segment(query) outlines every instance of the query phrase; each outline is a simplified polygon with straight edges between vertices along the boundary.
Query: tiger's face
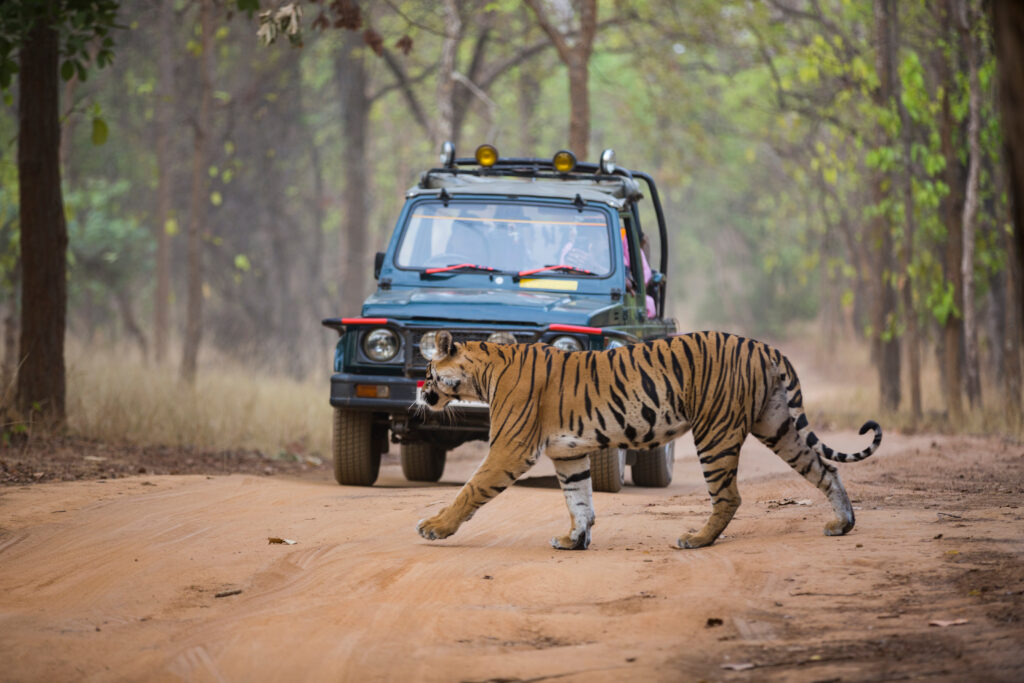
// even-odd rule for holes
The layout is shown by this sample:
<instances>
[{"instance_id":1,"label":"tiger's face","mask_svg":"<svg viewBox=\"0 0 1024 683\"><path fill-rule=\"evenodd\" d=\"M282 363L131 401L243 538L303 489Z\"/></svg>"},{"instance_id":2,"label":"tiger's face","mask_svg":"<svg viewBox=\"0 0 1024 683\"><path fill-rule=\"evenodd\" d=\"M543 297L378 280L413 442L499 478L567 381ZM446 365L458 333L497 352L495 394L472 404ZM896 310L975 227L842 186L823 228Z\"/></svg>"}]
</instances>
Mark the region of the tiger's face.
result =
<instances>
[{"instance_id":1,"label":"tiger's face","mask_svg":"<svg viewBox=\"0 0 1024 683\"><path fill-rule=\"evenodd\" d=\"M455 344L450 333L446 331L439 331L436 338L437 350L435 357L427 366L427 376L418 402L433 411L444 411L452 400L464 400L485 401L471 371L474 363L464 346Z\"/></svg>"}]
</instances>

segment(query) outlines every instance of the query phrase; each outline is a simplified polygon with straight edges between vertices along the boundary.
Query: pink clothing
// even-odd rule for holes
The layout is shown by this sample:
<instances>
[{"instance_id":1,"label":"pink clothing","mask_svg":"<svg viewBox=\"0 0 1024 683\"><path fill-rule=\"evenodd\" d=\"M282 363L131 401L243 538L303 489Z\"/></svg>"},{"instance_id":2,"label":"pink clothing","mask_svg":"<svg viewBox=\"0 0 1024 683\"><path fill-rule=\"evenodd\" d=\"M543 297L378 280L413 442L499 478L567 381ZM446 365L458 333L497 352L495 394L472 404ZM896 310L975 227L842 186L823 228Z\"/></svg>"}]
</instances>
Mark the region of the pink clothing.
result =
<instances>
[{"instance_id":1,"label":"pink clothing","mask_svg":"<svg viewBox=\"0 0 1024 683\"><path fill-rule=\"evenodd\" d=\"M645 288L651 277L651 269L645 254L641 251L641 256L643 273ZM648 319L656 317L656 306L653 296L646 295L646 311ZM621 236L625 263L627 268L631 267L629 251L624 232Z\"/></svg>"}]
</instances>

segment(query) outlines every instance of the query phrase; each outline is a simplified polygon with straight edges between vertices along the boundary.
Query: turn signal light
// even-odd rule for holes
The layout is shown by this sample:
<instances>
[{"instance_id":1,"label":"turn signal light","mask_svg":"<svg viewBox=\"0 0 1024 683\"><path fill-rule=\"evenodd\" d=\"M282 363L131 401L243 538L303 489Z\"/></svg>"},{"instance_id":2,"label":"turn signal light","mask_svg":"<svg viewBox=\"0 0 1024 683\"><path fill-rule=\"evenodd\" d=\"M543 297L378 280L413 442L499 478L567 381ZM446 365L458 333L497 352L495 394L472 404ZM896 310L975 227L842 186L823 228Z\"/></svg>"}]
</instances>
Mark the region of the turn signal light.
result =
<instances>
[{"instance_id":1,"label":"turn signal light","mask_svg":"<svg viewBox=\"0 0 1024 683\"><path fill-rule=\"evenodd\" d=\"M355 387L355 393L357 397L364 398L389 398L389 385L375 385L357 384Z\"/></svg>"}]
</instances>

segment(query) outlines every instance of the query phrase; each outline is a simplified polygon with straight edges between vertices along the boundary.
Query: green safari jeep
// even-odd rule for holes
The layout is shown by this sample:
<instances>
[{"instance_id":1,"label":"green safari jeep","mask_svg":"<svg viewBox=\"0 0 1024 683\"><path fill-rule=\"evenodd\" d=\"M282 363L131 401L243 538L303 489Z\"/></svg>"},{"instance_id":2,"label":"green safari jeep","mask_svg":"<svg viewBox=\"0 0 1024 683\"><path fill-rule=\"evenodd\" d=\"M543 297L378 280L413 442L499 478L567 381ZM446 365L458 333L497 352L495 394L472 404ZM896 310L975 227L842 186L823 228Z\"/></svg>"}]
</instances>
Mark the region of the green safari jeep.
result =
<instances>
[{"instance_id":1,"label":"green safari jeep","mask_svg":"<svg viewBox=\"0 0 1024 683\"><path fill-rule=\"evenodd\" d=\"M599 163L578 163L571 153L563 150L550 159L500 157L494 146L481 145L473 158L456 158L453 144L444 143L440 166L423 173L418 184L409 190L388 247L375 258L376 291L364 301L359 317L327 318L322 324L338 331L329 403L334 407L333 440L334 476L340 485L373 485L390 442L399 444L403 474L411 481L436 481L442 476L447 452L465 442L489 439L488 405L463 401L454 420L414 408L439 329L449 330L457 341L478 340L499 343L547 343L566 350L599 350L674 334L676 321L664 317L668 242L665 221L655 182L648 174L617 167L612 149L603 151ZM618 492L624 483L626 465L630 465L634 485L667 487L672 477L674 454L673 443L650 451L603 450L591 455L594 490ZM660 257L656 270L649 267L641 213L655 217Z\"/></svg>"}]
</instances>

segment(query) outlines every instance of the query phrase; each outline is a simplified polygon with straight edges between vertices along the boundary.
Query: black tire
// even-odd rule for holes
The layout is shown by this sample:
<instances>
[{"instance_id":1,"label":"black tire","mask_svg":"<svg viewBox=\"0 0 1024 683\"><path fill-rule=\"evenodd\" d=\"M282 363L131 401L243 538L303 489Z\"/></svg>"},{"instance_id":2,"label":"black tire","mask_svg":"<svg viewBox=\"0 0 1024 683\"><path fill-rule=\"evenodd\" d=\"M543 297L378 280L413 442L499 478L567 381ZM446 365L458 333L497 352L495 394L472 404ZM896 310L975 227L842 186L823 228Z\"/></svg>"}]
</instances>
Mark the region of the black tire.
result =
<instances>
[{"instance_id":1,"label":"black tire","mask_svg":"<svg viewBox=\"0 0 1024 683\"><path fill-rule=\"evenodd\" d=\"M333 434L333 459L335 480L341 485L370 486L377 480L380 467L380 452L373 447L372 430L372 413L335 408Z\"/></svg>"},{"instance_id":2,"label":"black tire","mask_svg":"<svg viewBox=\"0 0 1024 683\"><path fill-rule=\"evenodd\" d=\"M428 442L411 442L402 444L400 452L402 471L407 480L421 482L437 482L443 473L446 460L446 452L444 448Z\"/></svg>"},{"instance_id":3,"label":"black tire","mask_svg":"<svg viewBox=\"0 0 1024 683\"><path fill-rule=\"evenodd\" d=\"M671 483L674 467L674 452L675 440L660 447L649 450L636 451L636 461L631 467L633 485L645 487L666 487Z\"/></svg>"},{"instance_id":4,"label":"black tire","mask_svg":"<svg viewBox=\"0 0 1024 683\"><path fill-rule=\"evenodd\" d=\"M624 484L625 474L625 466L626 450L616 448L607 448L590 454L592 483L594 491L611 492L619 492Z\"/></svg>"}]
</instances>

